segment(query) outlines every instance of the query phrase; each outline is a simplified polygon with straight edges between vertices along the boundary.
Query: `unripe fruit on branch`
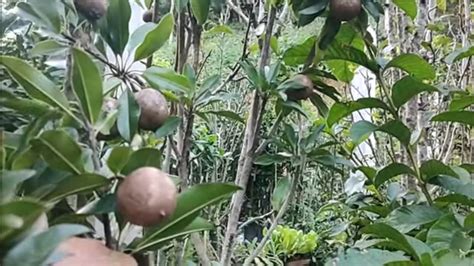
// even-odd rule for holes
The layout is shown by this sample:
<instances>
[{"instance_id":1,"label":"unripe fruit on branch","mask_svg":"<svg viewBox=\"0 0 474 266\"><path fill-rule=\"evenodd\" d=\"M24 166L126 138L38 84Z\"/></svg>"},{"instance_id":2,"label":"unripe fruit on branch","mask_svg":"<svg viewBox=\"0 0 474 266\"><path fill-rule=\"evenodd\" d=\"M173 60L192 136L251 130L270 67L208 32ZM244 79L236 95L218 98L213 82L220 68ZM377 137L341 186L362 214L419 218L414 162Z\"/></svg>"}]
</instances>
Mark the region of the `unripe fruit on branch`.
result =
<instances>
[{"instance_id":1,"label":"unripe fruit on branch","mask_svg":"<svg viewBox=\"0 0 474 266\"><path fill-rule=\"evenodd\" d=\"M143 13L143 14L142 18L144 22L152 22L153 18L153 10L151 9L148 10Z\"/></svg>"},{"instance_id":2,"label":"unripe fruit on branch","mask_svg":"<svg viewBox=\"0 0 474 266\"><path fill-rule=\"evenodd\" d=\"M288 90L285 92L287 96L288 100L295 101L308 99L313 93L313 83L310 78L305 75L301 74L296 74L292 79L292 81L298 84L299 84L299 89Z\"/></svg>"},{"instance_id":3,"label":"unripe fruit on branch","mask_svg":"<svg viewBox=\"0 0 474 266\"><path fill-rule=\"evenodd\" d=\"M123 253L111 250L106 247L98 240L73 237L63 242L59 245L58 250L63 256L56 262L51 265L56 266L107 266L111 265L118 266L136 266L137 264L134 258Z\"/></svg>"},{"instance_id":4,"label":"unripe fruit on branch","mask_svg":"<svg viewBox=\"0 0 474 266\"><path fill-rule=\"evenodd\" d=\"M135 225L148 226L156 225L172 215L176 207L177 201L177 189L173 181L169 178L167 174L156 168L152 167L142 167L130 173L120 185L117 191L117 206L119 211L127 221Z\"/></svg>"},{"instance_id":5,"label":"unripe fruit on branch","mask_svg":"<svg viewBox=\"0 0 474 266\"><path fill-rule=\"evenodd\" d=\"M107 12L108 5L108 1L106 0L74 0L74 3L77 10L87 18L91 20L97 20L104 16Z\"/></svg>"},{"instance_id":6,"label":"unripe fruit on branch","mask_svg":"<svg viewBox=\"0 0 474 266\"><path fill-rule=\"evenodd\" d=\"M349 21L357 17L360 13L362 8L361 5L361 0L330 0L330 15L340 21Z\"/></svg>"},{"instance_id":7,"label":"unripe fruit on branch","mask_svg":"<svg viewBox=\"0 0 474 266\"><path fill-rule=\"evenodd\" d=\"M148 88L135 93L135 98L137 102L140 107L141 111L139 119L139 128L147 130L155 130L161 126L165 122L169 116L168 104L166 100L162 94L158 91L154 89Z\"/></svg>"}]
</instances>

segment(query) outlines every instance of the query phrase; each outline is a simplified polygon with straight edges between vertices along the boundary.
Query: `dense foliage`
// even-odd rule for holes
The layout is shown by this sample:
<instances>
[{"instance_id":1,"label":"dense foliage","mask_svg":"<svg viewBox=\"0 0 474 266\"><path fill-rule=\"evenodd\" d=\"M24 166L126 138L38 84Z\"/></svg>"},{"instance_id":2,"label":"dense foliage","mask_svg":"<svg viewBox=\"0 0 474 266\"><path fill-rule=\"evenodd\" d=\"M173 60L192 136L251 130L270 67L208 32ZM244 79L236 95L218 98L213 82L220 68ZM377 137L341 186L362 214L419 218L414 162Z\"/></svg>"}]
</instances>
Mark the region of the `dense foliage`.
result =
<instances>
[{"instance_id":1,"label":"dense foliage","mask_svg":"<svg viewBox=\"0 0 474 266\"><path fill-rule=\"evenodd\" d=\"M474 212L474 93L472 11L471 1L285 0L260 1L186 0L161 1L155 0L8 0L2 8L0 33L2 37L0 109L1 140L0 155L0 257L3 265L65 265L72 263L110 265L117 262L127 265L311 265L473 265Z\"/></svg>"}]
</instances>

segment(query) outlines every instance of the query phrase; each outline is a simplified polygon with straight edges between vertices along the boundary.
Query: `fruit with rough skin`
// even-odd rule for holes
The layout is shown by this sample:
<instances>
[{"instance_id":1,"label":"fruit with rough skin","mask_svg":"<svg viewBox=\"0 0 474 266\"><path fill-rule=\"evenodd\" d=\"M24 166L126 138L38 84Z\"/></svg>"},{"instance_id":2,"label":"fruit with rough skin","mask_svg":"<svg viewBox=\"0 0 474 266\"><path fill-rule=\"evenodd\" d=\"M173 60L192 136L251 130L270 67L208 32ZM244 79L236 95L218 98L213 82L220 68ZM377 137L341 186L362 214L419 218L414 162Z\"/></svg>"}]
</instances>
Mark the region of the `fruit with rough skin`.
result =
<instances>
[{"instance_id":1,"label":"fruit with rough skin","mask_svg":"<svg viewBox=\"0 0 474 266\"><path fill-rule=\"evenodd\" d=\"M143 13L143 14L142 18L144 22L152 22L153 18L153 10L151 9L148 10Z\"/></svg>"},{"instance_id":2,"label":"fruit with rough skin","mask_svg":"<svg viewBox=\"0 0 474 266\"><path fill-rule=\"evenodd\" d=\"M330 15L340 21L349 21L357 17L360 13L362 8L361 5L361 0L330 0Z\"/></svg>"},{"instance_id":3,"label":"fruit with rough skin","mask_svg":"<svg viewBox=\"0 0 474 266\"><path fill-rule=\"evenodd\" d=\"M129 255L119 252L111 250L106 247L98 240L75 237L73 237L61 243L57 249L61 256L59 260L51 265L56 266L113 266L137 266L137 263L134 258Z\"/></svg>"},{"instance_id":4,"label":"fruit with rough skin","mask_svg":"<svg viewBox=\"0 0 474 266\"><path fill-rule=\"evenodd\" d=\"M173 181L169 178L167 174L156 168L152 167L141 167L128 175L120 185L117 191L117 208L126 220L135 225L148 226L156 225L166 219L173 214L177 203L177 189Z\"/></svg>"},{"instance_id":5,"label":"fruit with rough skin","mask_svg":"<svg viewBox=\"0 0 474 266\"><path fill-rule=\"evenodd\" d=\"M313 93L313 83L310 78L305 75L301 74L300 74L293 76L292 81L298 84L299 84L299 89L293 89L288 90L285 92L287 96L288 100L293 101L304 100L310 98Z\"/></svg>"},{"instance_id":6,"label":"fruit with rough skin","mask_svg":"<svg viewBox=\"0 0 474 266\"><path fill-rule=\"evenodd\" d=\"M139 128L146 130L155 130L159 128L166 121L169 116L168 104L166 100L162 94L158 91L154 89L148 88L140 91L135 94L135 98L137 102L140 107L141 111L139 119Z\"/></svg>"},{"instance_id":7,"label":"fruit with rough skin","mask_svg":"<svg viewBox=\"0 0 474 266\"><path fill-rule=\"evenodd\" d=\"M108 1L106 0L74 0L74 3L77 10L87 18L91 20L97 20L101 18L106 14L108 6Z\"/></svg>"}]
</instances>

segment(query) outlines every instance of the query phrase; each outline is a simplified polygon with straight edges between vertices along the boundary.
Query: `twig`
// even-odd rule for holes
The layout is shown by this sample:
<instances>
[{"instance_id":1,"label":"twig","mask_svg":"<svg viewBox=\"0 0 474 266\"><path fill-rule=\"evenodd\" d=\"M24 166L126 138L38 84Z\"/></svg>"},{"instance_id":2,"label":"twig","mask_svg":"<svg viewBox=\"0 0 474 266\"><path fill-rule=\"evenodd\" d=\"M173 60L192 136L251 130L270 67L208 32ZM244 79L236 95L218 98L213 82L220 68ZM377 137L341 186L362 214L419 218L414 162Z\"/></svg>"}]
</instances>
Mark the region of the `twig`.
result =
<instances>
[{"instance_id":1,"label":"twig","mask_svg":"<svg viewBox=\"0 0 474 266\"><path fill-rule=\"evenodd\" d=\"M273 214L274 212L273 210L269 212L261 215L259 216L253 217L249 219L245 222L240 225L238 229L240 231L245 227L250 224L258 220L264 219L265 218Z\"/></svg>"}]
</instances>

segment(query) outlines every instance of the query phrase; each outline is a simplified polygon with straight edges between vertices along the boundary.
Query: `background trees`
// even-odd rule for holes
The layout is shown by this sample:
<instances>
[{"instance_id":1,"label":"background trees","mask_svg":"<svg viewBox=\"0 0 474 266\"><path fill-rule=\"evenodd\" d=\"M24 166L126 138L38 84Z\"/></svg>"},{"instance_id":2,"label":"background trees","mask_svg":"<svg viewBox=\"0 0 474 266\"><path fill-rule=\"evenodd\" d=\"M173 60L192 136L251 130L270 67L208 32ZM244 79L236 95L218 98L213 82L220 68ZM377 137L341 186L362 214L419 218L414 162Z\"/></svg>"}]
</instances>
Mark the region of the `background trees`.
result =
<instances>
[{"instance_id":1,"label":"background trees","mask_svg":"<svg viewBox=\"0 0 474 266\"><path fill-rule=\"evenodd\" d=\"M142 1L110 0L105 10L103 1L33 0L8 2L2 9L1 103L2 143L1 204L0 208L2 257L5 265L17 265L20 258L29 266L55 261L58 245L75 234L103 240L108 248L132 254L140 264L182 265L188 263L232 265L265 263L282 264L295 259L339 265L400 263L426 265L468 265L472 261L473 135L472 10L470 1L361 1L361 7L346 13L332 1ZM117 186L134 170L147 166L163 169L174 180L180 191L176 210L166 221L144 228L129 225L115 208ZM133 94L150 87L166 97L170 114L157 128L140 126L139 120L146 110ZM146 10L148 23L135 24Z\"/></svg>"}]
</instances>

